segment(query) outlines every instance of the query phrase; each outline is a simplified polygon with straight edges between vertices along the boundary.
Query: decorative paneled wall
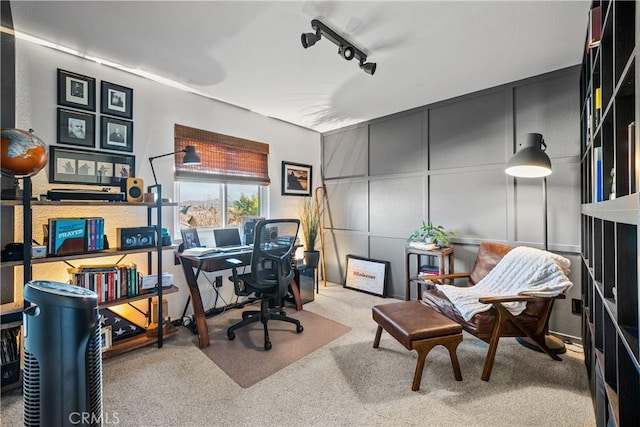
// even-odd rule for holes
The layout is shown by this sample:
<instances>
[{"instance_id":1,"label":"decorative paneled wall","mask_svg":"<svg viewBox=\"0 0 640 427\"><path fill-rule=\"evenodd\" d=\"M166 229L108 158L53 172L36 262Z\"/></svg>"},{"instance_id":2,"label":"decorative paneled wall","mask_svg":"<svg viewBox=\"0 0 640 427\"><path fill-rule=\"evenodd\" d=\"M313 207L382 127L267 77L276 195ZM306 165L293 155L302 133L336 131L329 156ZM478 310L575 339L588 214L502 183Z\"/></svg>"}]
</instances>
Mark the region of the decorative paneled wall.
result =
<instances>
[{"instance_id":1,"label":"decorative paneled wall","mask_svg":"<svg viewBox=\"0 0 640 427\"><path fill-rule=\"evenodd\" d=\"M388 296L405 299L404 248L407 237L427 218L457 234L454 240L456 272L468 271L472 265L480 242L486 240L543 248L543 220L542 181L538 179L517 179L504 174L506 163L516 150L519 141L527 132L543 133L552 160L553 174L548 178L549 214L549 249L567 256L577 267L580 241L579 216L579 66L481 91L324 134L322 148L323 181L326 186L328 204L324 219L327 280L342 283L346 256L352 254L391 262ZM581 298L577 285L568 299L557 304L550 329L577 338L580 334L580 317L571 314L571 298ZM576 267L570 276L575 285L580 283L580 273Z\"/></svg>"}]
</instances>

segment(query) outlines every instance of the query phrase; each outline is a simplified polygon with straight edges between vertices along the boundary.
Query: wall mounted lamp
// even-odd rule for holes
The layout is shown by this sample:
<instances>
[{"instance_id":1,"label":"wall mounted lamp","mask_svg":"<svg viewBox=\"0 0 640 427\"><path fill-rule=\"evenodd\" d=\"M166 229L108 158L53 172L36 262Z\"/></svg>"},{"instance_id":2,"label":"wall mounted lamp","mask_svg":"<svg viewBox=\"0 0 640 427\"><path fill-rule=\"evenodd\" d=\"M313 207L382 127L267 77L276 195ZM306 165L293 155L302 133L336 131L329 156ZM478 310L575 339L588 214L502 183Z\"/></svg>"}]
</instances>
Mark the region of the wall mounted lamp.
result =
<instances>
[{"instance_id":1,"label":"wall mounted lamp","mask_svg":"<svg viewBox=\"0 0 640 427\"><path fill-rule=\"evenodd\" d=\"M149 157L149 159L155 184L158 185L158 184L153 164L153 160L163 157L173 155L184 152L183 164L187 165L191 164L192 165L200 164L201 162L200 158L195 151L195 147L191 146L187 146L182 150L161 155Z\"/></svg>"},{"instance_id":2,"label":"wall mounted lamp","mask_svg":"<svg viewBox=\"0 0 640 427\"><path fill-rule=\"evenodd\" d=\"M523 178L542 178L543 211L544 219L543 224L544 250L548 250L548 208L547 181L546 177L552 173L551 161L545 151L547 146L542 135L538 133L527 133L518 150L508 162L505 172L510 175ZM561 354L566 352L566 347L561 339L551 335L547 334L545 338L546 345L555 353ZM527 337L516 337L517 342L533 350L541 352L544 351L537 346L535 342Z\"/></svg>"},{"instance_id":3,"label":"wall mounted lamp","mask_svg":"<svg viewBox=\"0 0 640 427\"><path fill-rule=\"evenodd\" d=\"M319 20L313 19L310 24L316 33L303 33L301 36L301 41L304 48L312 46L324 36L338 47L338 52L344 59L349 61L354 58L358 59L360 68L368 74L373 75L377 67L377 63L366 62L367 56L364 52L355 46Z\"/></svg>"}]
</instances>

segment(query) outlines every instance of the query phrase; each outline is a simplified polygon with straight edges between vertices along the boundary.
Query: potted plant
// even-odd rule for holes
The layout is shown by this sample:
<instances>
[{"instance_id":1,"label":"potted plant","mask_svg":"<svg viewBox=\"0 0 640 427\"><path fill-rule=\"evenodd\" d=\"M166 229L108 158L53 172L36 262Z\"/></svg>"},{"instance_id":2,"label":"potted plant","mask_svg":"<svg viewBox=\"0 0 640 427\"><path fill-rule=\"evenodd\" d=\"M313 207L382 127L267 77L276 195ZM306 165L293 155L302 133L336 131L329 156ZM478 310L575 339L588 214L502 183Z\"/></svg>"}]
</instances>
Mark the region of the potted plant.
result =
<instances>
[{"instance_id":1,"label":"potted plant","mask_svg":"<svg viewBox=\"0 0 640 427\"><path fill-rule=\"evenodd\" d=\"M443 226L434 226L430 219L429 221L423 221L421 227L413 232L408 238L408 242L418 242L433 243L439 247L448 247L450 244L450 238L455 236L455 232L446 232Z\"/></svg>"},{"instance_id":2,"label":"potted plant","mask_svg":"<svg viewBox=\"0 0 640 427\"><path fill-rule=\"evenodd\" d=\"M315 202L310 196L304 200L299 209L300 225L304 241L304 262L306 266L316 268L318 265L320 254L319 252L315 250L316 244L319 234L320 224L322 213L322 207Z\"/></svg>"}]
</instances>

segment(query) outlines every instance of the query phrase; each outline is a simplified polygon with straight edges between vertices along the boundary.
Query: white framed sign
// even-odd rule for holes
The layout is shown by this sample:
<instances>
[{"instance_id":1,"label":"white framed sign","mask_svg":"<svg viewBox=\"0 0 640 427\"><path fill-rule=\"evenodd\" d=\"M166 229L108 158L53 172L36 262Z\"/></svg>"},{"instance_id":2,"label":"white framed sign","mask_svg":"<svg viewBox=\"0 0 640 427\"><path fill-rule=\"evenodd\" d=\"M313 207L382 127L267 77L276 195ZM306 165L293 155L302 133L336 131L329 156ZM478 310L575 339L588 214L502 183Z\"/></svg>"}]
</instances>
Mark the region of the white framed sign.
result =
<instances>
[{"instance_id":1,"label":"white framed sign","mask_svg":"<svg viewBox=\"0 0 640 427\"><path fill-rule=\"evenodd\" d=\"M347 255L347 264L344 287L383 297L386 297L387 279L389 272L390 263L386 261L375 260L351 255Z\"/></svg>"}]
</instances>

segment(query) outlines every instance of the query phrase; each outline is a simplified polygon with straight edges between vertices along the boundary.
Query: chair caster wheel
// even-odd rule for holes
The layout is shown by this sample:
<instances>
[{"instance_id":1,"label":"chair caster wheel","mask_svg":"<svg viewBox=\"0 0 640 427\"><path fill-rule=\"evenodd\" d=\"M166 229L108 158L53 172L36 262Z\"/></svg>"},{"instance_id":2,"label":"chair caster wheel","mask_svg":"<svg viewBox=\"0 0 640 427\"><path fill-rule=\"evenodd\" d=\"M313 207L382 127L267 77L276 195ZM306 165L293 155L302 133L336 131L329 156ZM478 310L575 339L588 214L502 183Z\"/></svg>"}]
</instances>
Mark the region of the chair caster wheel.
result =
<instances>
[{"instance_id":1,"label":"chair caster wheel","mask_svg":"<svg viewBox=\"0 0 640 427\"><path fill-rule=\"evenodd\" d=\"M228 332L227 335L229 340L234 340L236 337L235 333L233 332Z\"/></svg>"},{"instance_id":2,"label":"chair caster wheel","mask_svg":"<svg viewBox=\"0 0 640 427\"><path fill-rule=\"evenodd\" d=\"M297 333L299 333L303 332L304 329L302 325L297 325L296 330Z\"/></svg>"},{"instance_id":3,"label":"chair caster wheel","mask_svg":"<svg viewBox=\"0 0 640 427\"><path fill-rule=\"evenodd\" d=\"M267 351L271 349L272 347L272 346L271 342L265 342L264 349Z\"/></svg>"}]
</instances>

